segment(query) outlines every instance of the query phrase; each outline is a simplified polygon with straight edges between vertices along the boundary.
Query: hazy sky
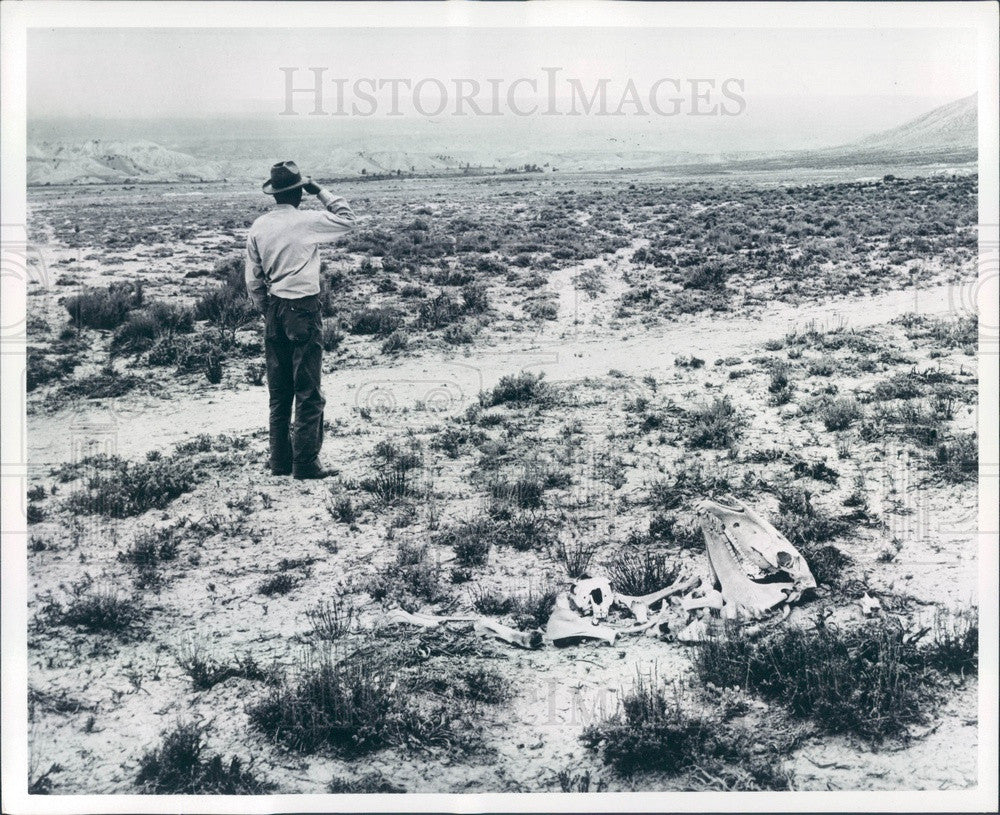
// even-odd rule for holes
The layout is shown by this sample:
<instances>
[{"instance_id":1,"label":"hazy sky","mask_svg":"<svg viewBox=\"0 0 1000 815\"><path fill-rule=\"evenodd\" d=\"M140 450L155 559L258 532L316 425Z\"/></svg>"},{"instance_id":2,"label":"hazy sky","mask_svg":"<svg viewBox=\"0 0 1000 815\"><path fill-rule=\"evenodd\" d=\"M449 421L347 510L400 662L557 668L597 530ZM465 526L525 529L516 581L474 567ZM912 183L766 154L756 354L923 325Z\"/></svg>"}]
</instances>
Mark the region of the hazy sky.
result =
<instances>
[{"instance_id":1,"label":"hazy sky","mask_svg":"<svg viewBox=\"0 0 1000 815\"><path fill-rule=\"evenodd\" d=\"M685 116L587 120L572 123L532 120L445 121L448 117L429 118L442 131L470 134L492 126L511 132L528 127L594 127L610 133L648 132L650 138L669 136L681 150L717 143L719 150L742 144L748 149L833 144L901 123L940 104L976 92L975 40L972 31L953 29L681 29L625 28L235 29L30 29L28 40L28 120L44 117L133 118L252 116L261 128L305 126L309 117L283 118L285 76L279 68L296 67L303 83L312 82L307 67L324 66L328 100L336 77L346 79L348 91L356 79L440 79L451 89L454 79L469 78L487 87L487 79L535 78L544 90L543 68L560 67L559 95L569 94L565 79L576 78L587 91L605 77L614 100L631 78L642 96L657 79L742 79L746 114L730 118ZM386 90L377 114L364 122L353 116L335 120L346 131L376 127L388 107ZM428 117L405 117L418 128L429 130ZM533 91L522 83L517 98L530 100ZM400 111L412 111L404 88ZM299 109L306 113L309 104L298 96Z\"/></svg>"},{"instance_id":2,"label":"hazy sky","mask_svg":"<svg viewBox=\"0 0 1000 815\"><path fill-rule=\"evenodd\" d=\"M282 67L328 66L327 77L424 78L506 78L539 76L541 67L557 66L581 80L634 78L637 84L661 77L738 77L746 82L746 96L791 96L888 95L957 98L975 92L974 41L971 32L958 30L592 29L437 29L31 29L28 42L28 96L31 115L159 116L202 115L279 111L284 90Z\"/></svg>"}]
</instances>

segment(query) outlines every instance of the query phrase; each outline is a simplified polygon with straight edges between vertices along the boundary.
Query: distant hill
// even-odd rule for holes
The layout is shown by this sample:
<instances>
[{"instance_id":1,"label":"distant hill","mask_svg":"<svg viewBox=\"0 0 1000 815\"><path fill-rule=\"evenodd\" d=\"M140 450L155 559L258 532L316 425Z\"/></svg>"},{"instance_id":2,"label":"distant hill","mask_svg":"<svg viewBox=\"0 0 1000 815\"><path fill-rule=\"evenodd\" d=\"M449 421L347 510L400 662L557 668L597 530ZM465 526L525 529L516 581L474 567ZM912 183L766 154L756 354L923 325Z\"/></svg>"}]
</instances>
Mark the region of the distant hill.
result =
<instances>
[{"instance_id":1,"label":"distant hill","mask_svg":"<svg viewBox=\"0 0 1000 815\"><path fill-rule=\"evenodd\" d=\"M41 143L29 145L27 152L27 181L29 185L49 184L117 182L138 180L147 181L181 181L218 180L224 177L222 166L217 162L208 162L185 153L170 150L150 141L119 142L92 140L81 144Z\"/></svg>"},{"instance_id":2,"label":"distant hill","mask_svg":"<svg viewBox=\"0 0 1000 815\"><path fill-rule=\"evenodd\" d=\"M393 140L377 143L364 140L350 146L314 140L297 143L294 148L299 164L320 178L417 172L423 174L461 173L468 167L475 171L498 171L530 164L549 169L595 171L669 169L690 173L716 173L730 169L758 171L793 168L828 168L859 164L896 163L928 164L941 162L967 165L977 160L977 95L973 95L942 106L898 126L834 148L740 155L703 153L654 148L639 149L619 144L581 144L575 149L534 149L521 144L498 154L473 143L460 150L426 149L426 142ZM169 149L155 142L91 140L82 143L42 142L30 144L27 153L28 185L98 183L208 181L227 180L259 183L269 156L286 152L292 148L279 140L264 150L262 145L225 150L209 144L190 147L200 155Z\"/></svg>"},{"instance_id":3,"label":"distant hill","mask_svg":"<svg viewBox=\"0 0 1000 815\"><path fill-rule=\"evenodd\" d=\"M975 151L977 147L978 123L977 115L978 95L973 94L942 106L897 127L867 137L838 149L844 150L877 151L892 151L900 153L927 152L935 153L947 151Z\"/></svg>"}]
</instances>

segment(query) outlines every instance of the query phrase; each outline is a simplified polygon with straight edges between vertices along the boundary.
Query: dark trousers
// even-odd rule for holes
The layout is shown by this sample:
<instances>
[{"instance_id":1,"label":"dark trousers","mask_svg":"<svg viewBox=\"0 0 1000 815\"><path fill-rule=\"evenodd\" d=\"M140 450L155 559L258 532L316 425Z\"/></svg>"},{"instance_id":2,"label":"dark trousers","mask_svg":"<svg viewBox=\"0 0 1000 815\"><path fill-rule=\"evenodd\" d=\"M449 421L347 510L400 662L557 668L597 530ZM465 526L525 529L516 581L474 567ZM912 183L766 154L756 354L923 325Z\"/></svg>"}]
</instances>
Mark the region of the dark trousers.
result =
<instances>
[{"instance_id":1,"label":"dark trousers","mask_svg":"<svg viewBox=\"0 0 1000 815\"><path fill-rule=\"evenodd\" d=\"M317 463L323 437L323 411L326 403L321 391L322 357L322 320L318 296L309 296L295 300L269 296L265 317L265 351L269 406L270 463L273 470L285 471ZM290 428L294 398L295 418L294 428Z\"/></svg>"}]
</instances>

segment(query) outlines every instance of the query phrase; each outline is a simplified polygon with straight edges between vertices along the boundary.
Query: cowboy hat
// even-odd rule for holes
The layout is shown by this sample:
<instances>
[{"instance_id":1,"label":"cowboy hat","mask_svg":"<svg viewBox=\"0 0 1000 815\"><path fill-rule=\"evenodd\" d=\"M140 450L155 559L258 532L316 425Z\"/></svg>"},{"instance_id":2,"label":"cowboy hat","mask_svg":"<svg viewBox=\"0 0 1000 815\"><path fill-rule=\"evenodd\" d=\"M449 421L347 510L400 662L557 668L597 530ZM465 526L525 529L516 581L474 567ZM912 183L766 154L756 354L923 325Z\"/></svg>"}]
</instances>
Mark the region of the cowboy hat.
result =
<instances>
[{"instance_id":1,"label":"cowboy hat","mask_svg":"<svg viewBox=\"0 0 1000 815\"><path fill-rule=\"evenodd\" d=\"M308 176L303 178L295 162L290 160L274 164L270 170L270 179L262 185L263 193L270 195L289 191L310 184L312 180Z\"/></svg>"}]
</instances>

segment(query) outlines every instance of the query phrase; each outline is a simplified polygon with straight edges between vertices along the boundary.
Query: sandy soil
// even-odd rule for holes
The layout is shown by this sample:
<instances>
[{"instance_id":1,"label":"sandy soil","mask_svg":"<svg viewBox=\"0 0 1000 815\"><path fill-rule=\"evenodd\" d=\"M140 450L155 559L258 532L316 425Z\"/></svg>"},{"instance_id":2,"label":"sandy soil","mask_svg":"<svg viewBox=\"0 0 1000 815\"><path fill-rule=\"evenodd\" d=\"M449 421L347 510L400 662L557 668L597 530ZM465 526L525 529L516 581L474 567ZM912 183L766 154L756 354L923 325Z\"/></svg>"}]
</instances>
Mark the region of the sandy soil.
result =
<instances>
[{"instance_id":1,"label":"sandy soil","mask_svg":"<svg viewBox=\"0 0 1000 815\"><path fill-rule=\"evenodd\" d=\"M550 271L545 289L559 306L556 319L530 325L503 319L462 350L425 347L386 358L369 339L349 337L340 353L329 355L323 385L327 401L324 458L343 472L334 488L348 491L363 509L350 526L331 519L331 483L299 483L266 474L265 388L249 385L232 369L221 385L162 372L159 391L46 406L47 390L34 397L27 434L32 487L58 488L30 533L45 545L29 552L33 614L85 577L125 593L138 590L148 611L148 636L124 642L63 627L31 634L28 683L36 695L31 726L32 765L36 774L57 760L52 792L133 792L139 758L174 721L195 719L209 724L211 751L253 759L254 770L284 792L324 792L330 780L376 769L410 792L559 790L557 772L588 773L609 789L673 789L683 782L660 774L621 778L578 742L583 727L612 712L638 672L685 684L694 681L687 646L646 637L622 638L615 647L592 645L527 652L497 644L486 657L514 682L511 702L477 709L477 722L492 752L483 756L387 749L357 762L281 749L248 724L246 705L261 692L261 682L237 677L196 692L177 657L194 644L221 657L251 652L259 664L289 665L316 644L304 612L319 600L342 594L359 608L359 641L379 626L384 604L371 599L365 582L393 561L395 540L425 537L481 508L490 448L465 445L454 458L433 448L443 429L460 426L467 409L506 375L541 371L559 394L555 407L510 410L488 439L507 448L498 458L501 472L512 473L530 459L566 469L571 485L546 492L546 511L563 520L559 535L594 540L596 563L604 563L630 532L646 528L649 484L694 460L736 479L773 476L780 464L755 463L750 453L770 450L828 464L840 473L835 485L807 482L825 507L839 507L859 477L867 479L870 511L881 523L856 527L836 541L851 561L845 577L881 599L887 612L914 626L938 608L975 604L976 486L930 478L922 455L898 440L865 441L828 431L802 406L835 386L842 392L862 391L895 372L942 369L975 394L975 357L908 337L899 315L952 316L956 283L933 283L869 295L751 307L729 315L691 314L648 325L616 316L639 237L620 250ZM912 740L875 749L850 739L812 733L786 759L800 789L954 789L975 784L977 684L964 680ZM231 437L199 462L205 475L194 490L135 518L75 517L59 503L74 487L59 478L59 467L89 452L111 452L134 461L205 435ZM96 283L142 275L158 298L186 291L173 271L178 258L151 258L148 244L116 252L122 262L109 264L101 249L66 246L51 235L46 250L51 288L35 297L36 316L54 325L65 318L54 287L63 273ZM636 430L631 406L639 396L667 412L727 394L749 421L737 455L683 449L672 436ZM769 405L766 358L790 359L786 337L810 331L860 333L878 347L898 349L897 357L866 374L843 364L848 354L809 349L796 365L829 356L837 365L829 376L800 375L798 396L785 406ZM359 491L377 441L417 437L425 445L422 479L432 497L408 507L382 507ZM560 563L547 552L495 549L471 582L453 586L450 607L469 611L474 586L512 592L569 582ZM134 572L118 556L141 530L174 526L182 532L181 557L163 565L158 586L136 590ZM280 559L303 559L290 593L268 597L258 591ZM842 621L861 621L861 608L850 591L811 601L796 612L810 618L829 601ZM683 575L708 574L703 550L676 552ZM975 430L974 397L957 404L952 430ZM574 281L599 264L604 290L588 294ZM454 565L454 553L438 545L433 554L447 569ZM762 491L753 503L773 513L774 501ZM623 481L608 483L609 462L621 467ZM683 365L691 356L705 361L701 368Z\"/></svg>"}]
</instances>

